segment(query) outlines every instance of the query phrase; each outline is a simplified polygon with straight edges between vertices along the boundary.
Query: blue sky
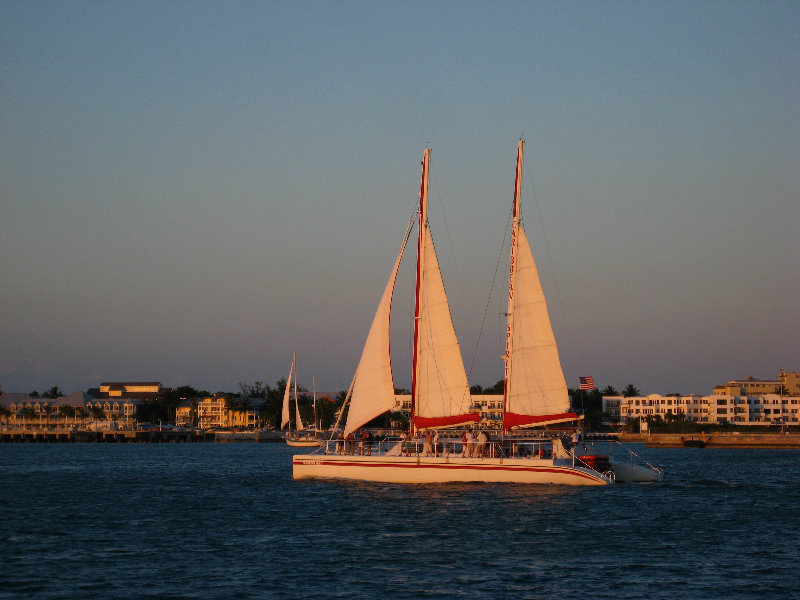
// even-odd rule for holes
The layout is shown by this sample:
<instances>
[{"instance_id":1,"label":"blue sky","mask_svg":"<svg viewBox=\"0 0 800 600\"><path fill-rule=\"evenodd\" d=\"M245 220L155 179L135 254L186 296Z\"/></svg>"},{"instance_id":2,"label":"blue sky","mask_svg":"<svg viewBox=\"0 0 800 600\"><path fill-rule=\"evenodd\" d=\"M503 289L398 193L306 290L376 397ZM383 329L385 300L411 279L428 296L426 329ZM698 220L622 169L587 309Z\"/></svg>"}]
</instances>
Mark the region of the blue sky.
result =
<instances>
[{"instance_id":1,"label":"blue sky","mask_svg":"<svg viewBox=\"0 0 800 600\"><path fill-rule=\"evenodd\" d=\"M471 384L490 385L502 377L503 240L511 201L516 142L527 139L523 215L543 280L569 386L591 374L599 386L635 384L644 393L710 393L713 385L748 375L772 379L779 369L800 370L800 237L800 3L784 2L0 2L0 383L5 391L25 392L57 385L67 393L115 380L159 380L165 385L237 392L239 382L274 381L287 375L292 352L297 352L300 382L329 392L347 387L416 199L422 151L432 146L431 221L452 310ZM393 353L397 385L408 386L412 282L399 282ZM502 266L490 295L497 262Z\"/></svg>"}]
</instances>

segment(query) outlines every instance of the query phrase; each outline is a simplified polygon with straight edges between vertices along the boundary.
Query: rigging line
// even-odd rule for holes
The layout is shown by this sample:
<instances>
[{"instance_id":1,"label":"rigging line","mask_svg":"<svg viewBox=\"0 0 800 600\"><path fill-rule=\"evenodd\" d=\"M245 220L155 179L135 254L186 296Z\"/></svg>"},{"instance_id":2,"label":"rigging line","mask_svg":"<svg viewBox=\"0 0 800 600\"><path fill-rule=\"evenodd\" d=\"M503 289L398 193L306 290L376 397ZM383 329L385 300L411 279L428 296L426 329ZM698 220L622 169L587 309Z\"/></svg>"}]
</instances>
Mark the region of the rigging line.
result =
<instances>
[{"instance_id":1,"label":"rigging line","mask_svg":"<svg viewBox=\"0 0 800 600\"><path fill-rule=\"evenodd\" d=\"M507 221L505 233L502 240L501 246L496 265L482 319L468 372L468 379L471 374L475 363L479 344L485 324L495 285L502 260L505 254L505 243L509 236L509 231L513 218L513 209L509 213Z\"/></svg>"},{"instance_id":2,"label":"rigging line","mask_svg":"<svg viewBox=\"0 0 800 600\"><path fill-rule=\"evenodd\" d=\"M448 240L451 254L453 258L453 262L456 273L456 281L458 282L459 292L462 298L466 298L467 294L463 286L463 280L458 260L458 256L455 250L453 241L446 217L446 210L437 180L435 171L433 166L429 166L429 183L432 178L437 198L442 212L442 221ZM427 227L430 229L430 222Z\"/></svg>"},{"instance_id":3,"label":"rigging line","mask_svg":"<svg viewBox=\"0 0 800 600\"><path fill-rule=\"evenodd\" d=\"M574 348L571 331L567 318L561 293L556 274L554 263L547 238L546 231L540 205L538 199L538 193L536 189L535 184L531 183L532 189L532 195L536 209L538 219L546 254L550 269L552 280L553 280L561 318L564 324L567 337L566 341L570 351ZM523 178L523 186L525 181L528 177ZM529 178L532 183L533 178ZM528 172L527 168L523 167Z\"/></svg>"}]
</instances>

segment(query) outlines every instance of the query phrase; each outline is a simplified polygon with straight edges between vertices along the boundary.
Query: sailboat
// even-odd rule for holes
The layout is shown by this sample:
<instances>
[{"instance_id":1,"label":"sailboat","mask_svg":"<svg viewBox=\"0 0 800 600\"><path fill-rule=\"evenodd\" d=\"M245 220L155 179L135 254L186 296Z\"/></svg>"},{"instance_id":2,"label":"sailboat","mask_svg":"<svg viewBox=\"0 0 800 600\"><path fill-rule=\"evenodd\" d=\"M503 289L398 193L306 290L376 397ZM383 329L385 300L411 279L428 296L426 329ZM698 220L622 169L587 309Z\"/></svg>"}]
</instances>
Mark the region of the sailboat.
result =
<instances>
[{"instance_id":1,"label":"sailboat","mask_svg":"<svg viewBox=\"0 0 800 600\"><path fill-rule=\"evenodd\" d=\"M306 431L300 415L297 393L296 355L294 353L284 393L282 412L281 429L288 427L287 433L284 439L289 446L296 447L318 447L322 445L322 441L317 434L315 426L315 431ZM290 407L290 392L292 388L295 408L295 428L294 433L291 428Z\"/></svg>"},{"instance_id":2,"label":"sailboat","mask_svg":"<svg viewBox=\"0 0 800 600\"><path fill-rule=\"evenodd\" d=\"M452 428L475 428L481 417L472 410L468 383L428 223L427 210L430 149L424 150L417 222L418 227L411 399L411 436L366 455L356 455L327 447L309 455L293 456L293 478L338 478L398 483L497 482L580 485L608 485L615 482L613 471L600 472L568 450L569 441L553 438L513 437L512 431L577 420L578 415L569 410L569 396L536 265L520 219L521 188L524 141L520 140L517 155L509 273L508 310L504 359L504 433L503 442L479 440L478 448L458 437L443 440L433 448L413 436L422 432ZM415 222L412 217L374 318L351 386L350 403L344 434L350 434L395 406L394 384L390 356L390 320L393 292L400 263Z\"/></svg>"}]
</instances>

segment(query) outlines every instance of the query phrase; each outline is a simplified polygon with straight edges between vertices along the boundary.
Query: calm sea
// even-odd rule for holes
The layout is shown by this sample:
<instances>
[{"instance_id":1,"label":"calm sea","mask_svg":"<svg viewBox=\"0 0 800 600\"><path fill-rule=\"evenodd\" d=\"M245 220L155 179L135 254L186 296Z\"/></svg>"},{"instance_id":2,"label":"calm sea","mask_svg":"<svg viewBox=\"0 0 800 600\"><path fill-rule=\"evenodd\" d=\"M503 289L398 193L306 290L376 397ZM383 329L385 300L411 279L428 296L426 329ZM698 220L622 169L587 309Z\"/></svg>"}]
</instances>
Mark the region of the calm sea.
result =
<instances>
[{"instance_id":1,"label":"calm sea","mask_svg":"<svg viewBox=\"0 0 800 600\"><path fill-rule=\"evenodd\" d=\"M667 476L662 484L620 484L609 488L472 484L418 486L291 480L291 449L279 444L8 444L0 445L0 598L52 599L99 598L456 598L460 599L531 598L798 598L798 533L800 529L800 450L635 449L645 458L665 468Z\"/></svg>"}]
</instances>

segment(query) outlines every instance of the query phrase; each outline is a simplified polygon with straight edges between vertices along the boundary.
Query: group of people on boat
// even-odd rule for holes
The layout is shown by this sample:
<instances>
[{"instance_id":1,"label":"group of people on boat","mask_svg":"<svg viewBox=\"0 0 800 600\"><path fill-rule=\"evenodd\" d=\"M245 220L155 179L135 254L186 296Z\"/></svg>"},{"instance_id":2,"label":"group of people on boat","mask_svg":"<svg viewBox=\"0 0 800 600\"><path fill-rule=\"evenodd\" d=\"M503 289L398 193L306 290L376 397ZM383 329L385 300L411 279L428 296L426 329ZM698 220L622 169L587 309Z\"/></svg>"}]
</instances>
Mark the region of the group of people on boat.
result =
<instances>
[{"instance_id":1,"label":"group of people on boat","mask_svg":"<svg viewBox=\"0 0 800 600\"><path fill-rule=\"evenodd\" d=\"M475 431L471 428L462 432L461 438L440 440L439 430L426 430L414 436L407 429L400 434L399 454L406 456L419 455L427 457L438 457L442 455L458 455L460 442L460 457L465 458L525 457L532 458L550 458L553 453L552 442L542 440L525 442L507 439L501 442L494 442L488 432L482 429ZM343 432L339 432L336 439L336 453L342 455L352 455L371 456L375 439L371 432L362 428L345 436ZM560 437L561 446L568 451L582 443L581 431L574 431L571 436Z\"/></svg>"},{"instance_id":2,"label":"group of people on boat","mask_svg":"<svg viewBox=\"0 0 800 600\"><path fill-rule=\"evenodd\" d=\"M336 453L342 455L352 455L356 454L370 456L372 453L372 447L374 439L371 433L365 429L360 429L355 432L351 432L346 436L340 431L337 436Z\"/></svg>"},{"instance_id":3,"label":"group of people on boat","mask_svg":"<svg viewBox=\"0 0 800 600\"><path fill-rule=\"evenodd\" d=\"M482 428L476 435L471 428L463 432L461 439L462 448L461 449L461 457L482 458L486 456L495 456L493 444L490 444L491 439L488 433Z\"/></svg>"},{"instance_id":4,"label":"group of people on boat","mask_svg":"<svg viewBox=\"0 0 800 600\"><path fill-rule=\"evenodd\" d=\"M400 436L400 450L402 455L408 456L415 455L420 453L420 441L422 444L422 449L421 454L427 457L434 456L438 457L440 453L439 436L438 430L433 431L429 430L421 434L421 440L411 435L409 431L403 430Z\"/></svg>"}]
</instances>

